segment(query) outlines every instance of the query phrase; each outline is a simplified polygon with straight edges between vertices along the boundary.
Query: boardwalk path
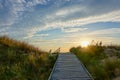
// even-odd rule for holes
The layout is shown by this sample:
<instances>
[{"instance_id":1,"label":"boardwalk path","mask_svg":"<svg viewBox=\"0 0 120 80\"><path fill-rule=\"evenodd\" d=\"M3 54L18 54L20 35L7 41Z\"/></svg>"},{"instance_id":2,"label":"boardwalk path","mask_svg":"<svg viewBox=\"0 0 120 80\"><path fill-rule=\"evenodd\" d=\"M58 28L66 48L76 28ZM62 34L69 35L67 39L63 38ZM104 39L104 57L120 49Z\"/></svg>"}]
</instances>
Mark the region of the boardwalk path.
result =
<instances>
[{"instance_id":1,"label":"boardwalk path","mask_svg":"<svg viewBox=\"0 0 120 80\"><path fill-rule=\"evenodd\" d=\"M82 64L76 57L75 55L70 53L65 53L67 54L59 54L59 55L53 70L48 80L93 80L90 76L90 75L86 69Z\"/></svg>"}]
</instances>

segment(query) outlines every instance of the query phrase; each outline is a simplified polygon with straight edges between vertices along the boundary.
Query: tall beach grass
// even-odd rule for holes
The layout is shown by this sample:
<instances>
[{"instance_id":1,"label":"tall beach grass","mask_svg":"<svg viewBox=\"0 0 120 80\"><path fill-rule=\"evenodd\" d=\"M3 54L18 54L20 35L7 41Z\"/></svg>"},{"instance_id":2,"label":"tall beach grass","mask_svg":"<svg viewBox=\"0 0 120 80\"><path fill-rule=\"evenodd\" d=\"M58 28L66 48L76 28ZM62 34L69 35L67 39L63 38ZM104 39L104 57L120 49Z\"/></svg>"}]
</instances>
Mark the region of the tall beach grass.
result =
<instances>
[{"instance_id":1,"label":"tall beach grass","mask_svg":"<svg viewBox=\"0 0 120 80\"><path fill-rule=\"evenodd\" d=\"M47 80L51 71L55 61L57 57L57 55L51 56L50 56L48 52L42 51L37 48L33 46L28 44L28 43L23 42L12 39L6 36L1 36L0 39L0 80Z\"/></svg>"}]
</instances>

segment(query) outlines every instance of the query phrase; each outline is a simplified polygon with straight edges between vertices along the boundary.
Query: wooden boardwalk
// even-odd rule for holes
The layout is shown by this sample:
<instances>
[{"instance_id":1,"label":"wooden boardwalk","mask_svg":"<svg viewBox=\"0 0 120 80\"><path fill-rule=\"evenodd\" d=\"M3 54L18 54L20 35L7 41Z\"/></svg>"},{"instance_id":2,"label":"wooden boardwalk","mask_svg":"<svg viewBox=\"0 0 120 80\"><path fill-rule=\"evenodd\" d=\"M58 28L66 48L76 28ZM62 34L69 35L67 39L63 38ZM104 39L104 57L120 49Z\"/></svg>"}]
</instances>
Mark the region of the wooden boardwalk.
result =
<instances>
[{"instance_id":1,"label":"wooden boardwalk","mask_svg":"<svg viewBox=\"0 0 120 80\"><path fill-rule=\"evenodd\" d=\"M74 54L70 53L66 53L64 54L59 54L58 58L55 64L52 72L48 80L93 80L91 76L84 66L83 65L77 58Z\"/></svg>"}]
</instances>

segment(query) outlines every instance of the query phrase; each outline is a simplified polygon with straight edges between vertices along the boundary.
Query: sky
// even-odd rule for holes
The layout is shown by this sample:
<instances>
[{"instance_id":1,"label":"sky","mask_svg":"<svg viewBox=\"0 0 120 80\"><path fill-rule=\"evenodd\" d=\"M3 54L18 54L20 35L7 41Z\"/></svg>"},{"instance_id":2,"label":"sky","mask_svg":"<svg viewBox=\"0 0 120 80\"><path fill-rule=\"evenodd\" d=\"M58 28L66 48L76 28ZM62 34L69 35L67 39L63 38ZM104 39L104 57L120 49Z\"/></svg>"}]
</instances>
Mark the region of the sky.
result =
<instances>
[{"instance_id":1,"label":"sky","mask_svg":"<svg viewBox=\"0 0 120 80\"><path fill-rule=\"evenodd\" d=\"M79 46L82 41L87 41L91 42L92 40L97 41L102 41L104 45L105 44L120 44L120 0L0 0L0 36L5 35L6 35L14 39L24 41L37 47L43 50L48 51L51 49L53 51L60 47L62 52L66 51L69 51L70 48L74 46Z\"/></svg>"}]
</instances>

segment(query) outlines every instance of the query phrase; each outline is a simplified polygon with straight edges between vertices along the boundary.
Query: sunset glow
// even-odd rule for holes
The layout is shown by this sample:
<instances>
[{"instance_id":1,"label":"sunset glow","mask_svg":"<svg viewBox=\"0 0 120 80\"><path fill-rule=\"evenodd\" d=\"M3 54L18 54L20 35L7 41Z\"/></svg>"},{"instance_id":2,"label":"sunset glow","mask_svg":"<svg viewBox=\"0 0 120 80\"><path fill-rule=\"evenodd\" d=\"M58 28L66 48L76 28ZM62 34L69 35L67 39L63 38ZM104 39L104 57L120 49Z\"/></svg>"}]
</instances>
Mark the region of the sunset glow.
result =
<instances>
[{"instance_id":1,"label":"sunset glow","mask_svg":"<svg viewBox=\"0 0 120 80\"><path fill-rule=\"evenodd\" d=\"M82 41L81 43L81 47L87 47L89 45L89 41Z\"/></svg>"},{"instance_id":2,"label":"sunset glow","mask_svg":"<svg viewBox=\"0 0 120 80\"><path fill-rule=\"evenodd\" d=\"M98 41L102 41L102 43L106 45L109 44L120 44L120 0L70 0L0 0L0 36L6 35L14 39L21 40L19 41L24 41L39 48L48 52L51 48L53 52L54 51L60 47L61 47L61 51L69 51L69 48L74 47L72 46L80 45L84 47L87 47L89 42L93 40L97 42Z\"/></svg>"}]
</instances>

